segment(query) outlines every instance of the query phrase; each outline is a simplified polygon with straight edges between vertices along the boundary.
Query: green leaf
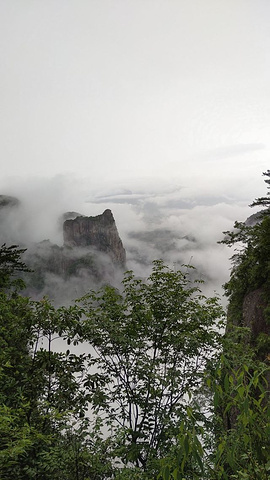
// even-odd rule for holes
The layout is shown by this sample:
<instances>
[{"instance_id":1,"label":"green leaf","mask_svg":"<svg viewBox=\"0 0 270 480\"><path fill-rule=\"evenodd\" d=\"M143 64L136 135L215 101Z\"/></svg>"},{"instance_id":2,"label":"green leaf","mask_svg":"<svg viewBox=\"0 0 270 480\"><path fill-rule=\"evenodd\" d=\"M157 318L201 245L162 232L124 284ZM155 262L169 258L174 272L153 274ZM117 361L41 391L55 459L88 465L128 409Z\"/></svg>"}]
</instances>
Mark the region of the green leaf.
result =
<instances>
[{"instance_id":1,"label":"green leaf","mask_svg":"<svg viewBox=\"0 0 270 480\"><path fill-rule=\"evenodd\" d=\"M166 465L163 471L163 480L169 480L170 478L170 470L168 465Z\"/></svg>"}]
</instances>

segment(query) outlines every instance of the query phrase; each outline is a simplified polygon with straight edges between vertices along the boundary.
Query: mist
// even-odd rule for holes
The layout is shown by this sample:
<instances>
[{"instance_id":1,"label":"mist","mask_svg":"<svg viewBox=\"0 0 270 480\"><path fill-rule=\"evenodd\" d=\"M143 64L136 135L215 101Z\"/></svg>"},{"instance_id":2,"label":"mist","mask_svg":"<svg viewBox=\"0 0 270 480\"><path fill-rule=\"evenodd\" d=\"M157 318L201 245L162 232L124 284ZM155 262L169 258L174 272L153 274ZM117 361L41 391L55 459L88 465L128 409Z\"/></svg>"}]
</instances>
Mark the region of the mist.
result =
<instances>
[{"instance_id":1,"label":"mist","mask_svg":"<svg viewBox=\"0 0 270 480\"><path fill-rule=\"evenodd\" d=\"M26 261L35 251L46 259L46 252L52 243L61 249L63 245L63 213L70 212L91 216L99 215L107 208L112 210L118 230L127 254L127 269L133 270L136 275L145 278L149 275L153 260L162 259L171 268L179 268L183 265L193 265L196 269L196 277L205 282L203 290L206 295L223 294L222 285L229 279L231 264L229 259L233 252L227 247L218 243L224 237L222 232L233 229L235 220L243 221L256 211L251 210L248 205L253 199L249 194L249 186L239 185L239 189L235 192L234 177L224 187L223 192L215 183L199 184L194 177L175 183L153 179L138 181L132 180L110 186L104 184L98 185L89 179L80 180L70 175L60 175L50 178L34 178L17 181L13 178L0 193L15 196L20 202L18 206L2 208L0 212L0 243L15 244L27 248ZM101 267L99 283L85 269L65 280L50 272L46 273L44 285L39 296L48 295L53 298L58 305L67 303L84 294L91 288L99 288L101 284L111 283L120 288L123 272L114 273L111 261L107 256L98 252L92 252L99 260ZM264 185L259 172L251 190L259 196L264 194ZM84 249L77 249L77 257L85 255Z\"/></svg>"}]
</instances>

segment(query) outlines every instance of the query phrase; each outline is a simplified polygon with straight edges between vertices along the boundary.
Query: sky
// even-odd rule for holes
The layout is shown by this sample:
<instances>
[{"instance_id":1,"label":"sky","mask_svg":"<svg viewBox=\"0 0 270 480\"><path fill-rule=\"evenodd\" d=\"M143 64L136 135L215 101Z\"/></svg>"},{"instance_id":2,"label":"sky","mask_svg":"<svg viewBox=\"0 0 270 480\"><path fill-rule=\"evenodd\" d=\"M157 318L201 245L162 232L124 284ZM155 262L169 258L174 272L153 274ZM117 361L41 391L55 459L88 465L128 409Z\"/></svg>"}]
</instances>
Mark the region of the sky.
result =
<instances>
[{"instance_id":1,"label":"sky","mask_svg":"<svg viewBox=\"0 0 270 480\"><path fill-rule=\"evenodd\" d=\"M230 228L235 220L244 220L248 214L248 205L255 197L266 194L261 173L270 167L270 0L45 0L0 0L0 159L1 164L0 193L18 196L22 200L25 210L20 220L13 220L12 229L26 237L31 234L35 241L49 237L61 243L60 235L55 228L57 215L66 210L75 210L88 215L96 215L108 208L112 209L132 267L138 252L151 258L163 251L156 244L158 231L174 239L173 253L167 260L174 263L186 235L200 239L203 256L189 246L186 255L196 260L199 268L208 269L215 283L218 278L225 278L228 271L227 254L217 250L216 243L223 230ZM143 238L143 232L154 232L150 240ZM219 255L225 257L218 266Z\"/></svg>"}]
</instances>

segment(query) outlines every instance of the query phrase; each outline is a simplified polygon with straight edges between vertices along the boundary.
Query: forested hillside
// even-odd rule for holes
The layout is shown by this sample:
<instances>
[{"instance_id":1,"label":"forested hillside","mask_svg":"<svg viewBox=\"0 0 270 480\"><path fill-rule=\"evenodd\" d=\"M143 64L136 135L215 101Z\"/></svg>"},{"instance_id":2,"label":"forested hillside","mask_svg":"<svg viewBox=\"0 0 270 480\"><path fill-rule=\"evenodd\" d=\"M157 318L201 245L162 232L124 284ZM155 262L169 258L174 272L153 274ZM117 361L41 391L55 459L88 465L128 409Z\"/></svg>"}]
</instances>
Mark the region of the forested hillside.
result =
<instances>
[{"instance_id":1,"label":"forested hillside","mask_svg":"<svg viewBox=\"0 0 270 480\"><path fill-rule=\"evenodd\" d=\"M4 480L156 480L249 479L268 480L270 475L269 370L270 200L263 196L253 204L264 206L259 222L252 226L237 222L233 232L226 232L224 243L240 246L233 256L231 277L225 287L229 302L228 321L217 297L206 298L200 291L200 281L195 281L192 267L184 266L178 271L172 270L159 261L154 261L151 275L144 281L135 277L132 271L126 272L121 289L107 286L98 291L91 291L69 307L55 308L48 298L36 302L20 294L23 286L17 274L28 269L21 259L23 250L16 246L2 246L0 252L0 411L0 478ZM266 182L270 183L270 170Z\"/></svg>"}]
</instances>

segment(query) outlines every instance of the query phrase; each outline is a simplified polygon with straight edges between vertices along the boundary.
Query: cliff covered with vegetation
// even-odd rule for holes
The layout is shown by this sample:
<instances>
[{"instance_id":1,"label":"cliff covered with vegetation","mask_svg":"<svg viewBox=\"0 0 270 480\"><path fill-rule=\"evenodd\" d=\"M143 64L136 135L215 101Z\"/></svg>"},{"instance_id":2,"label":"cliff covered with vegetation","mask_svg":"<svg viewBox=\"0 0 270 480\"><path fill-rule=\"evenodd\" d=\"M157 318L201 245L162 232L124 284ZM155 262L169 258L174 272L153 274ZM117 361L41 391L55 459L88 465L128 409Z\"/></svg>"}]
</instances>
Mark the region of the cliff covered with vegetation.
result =
<instances>
[{"instance_id":1,"label":"cliff covered with vegetation","mask_svg":"<svg viewBox=\"0 0 270 480\"><path fill-rule=\"evenodd\" d=\"M225 292L229 300L227 327L227 331L233 330L233 327L247 327L247 332L243 341L253 349L255 357L269 365L270 355L270 235L270 198L267 196L256 199L250 206L259 206L264 208L256 215L256 220L252 226L247 223L236 222L234 232L225 232L225 239L223 243L235 248L232 260L233 265L230 279L225 285ZM268 189L270 186L270 170L264 173Z\"/></svg>"}]
</instances>

